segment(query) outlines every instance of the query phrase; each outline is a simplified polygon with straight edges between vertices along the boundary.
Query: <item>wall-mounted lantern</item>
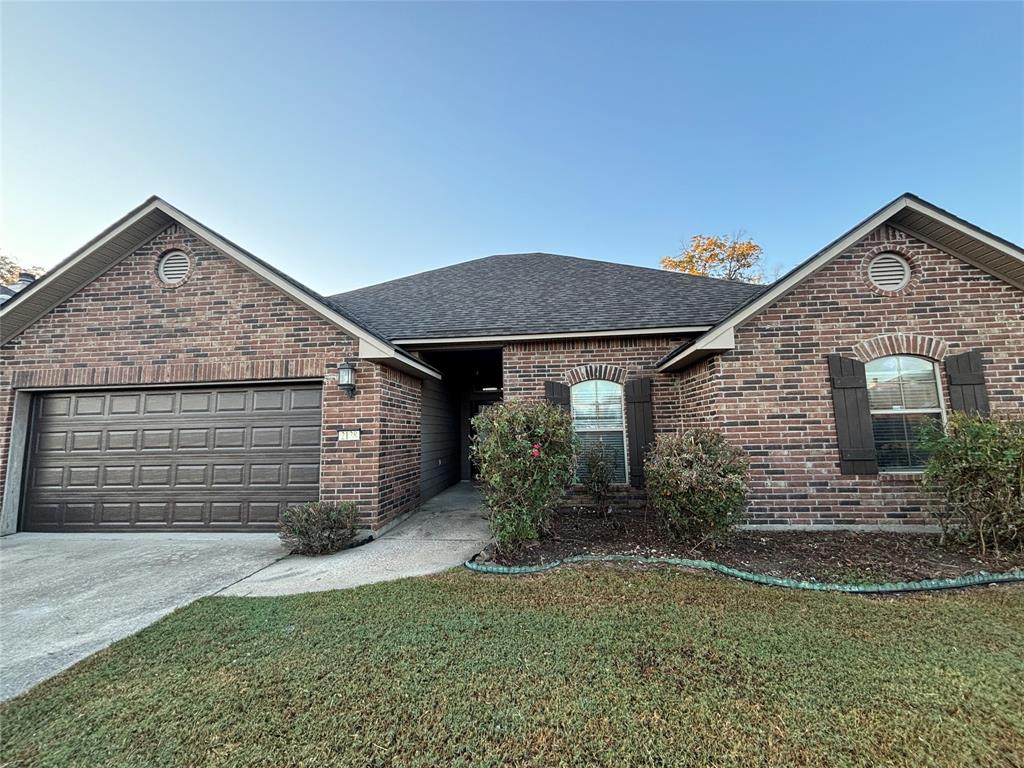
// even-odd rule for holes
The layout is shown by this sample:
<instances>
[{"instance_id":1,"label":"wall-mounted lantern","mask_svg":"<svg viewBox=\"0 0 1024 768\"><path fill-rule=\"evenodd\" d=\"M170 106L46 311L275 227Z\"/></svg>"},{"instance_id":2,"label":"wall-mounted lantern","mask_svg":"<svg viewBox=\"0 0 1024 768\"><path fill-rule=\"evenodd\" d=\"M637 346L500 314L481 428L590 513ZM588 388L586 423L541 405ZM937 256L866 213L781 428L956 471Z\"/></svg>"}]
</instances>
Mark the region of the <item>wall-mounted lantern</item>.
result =
<instances>
[{"instance_id":1,"label":"wall-mounted lantern","mask_svg":"<svg viewBox=\"0 0 1024 768\"><path fill-rule=\"evenodd\" d=\"M350 397L354 396L355 388L355 367L347 363L338 364L338 380L339 388L349 395Z\"/></svg>"}]
</instances>

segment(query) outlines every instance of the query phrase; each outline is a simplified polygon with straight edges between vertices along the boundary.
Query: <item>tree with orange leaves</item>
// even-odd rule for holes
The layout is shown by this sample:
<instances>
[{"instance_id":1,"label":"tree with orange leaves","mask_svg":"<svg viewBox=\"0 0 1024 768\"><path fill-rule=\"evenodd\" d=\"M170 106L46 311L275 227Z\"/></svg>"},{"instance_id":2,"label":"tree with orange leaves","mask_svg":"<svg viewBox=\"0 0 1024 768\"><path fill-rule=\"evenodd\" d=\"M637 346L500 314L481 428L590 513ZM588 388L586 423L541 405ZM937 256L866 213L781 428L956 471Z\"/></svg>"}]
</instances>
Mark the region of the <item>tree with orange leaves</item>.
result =
<instances>
[{"instance_id":1,"label":"tree with orange leaves","mask_svg":"<svg viewBox=\"0 0 1024 768\"><path fill-rule=\"evenodd\" d=\"M754 283L763 283L764 276L761 267L762 247L750 239L745 237L743 232L728 236L704 235L693 235L688 246L676 257L664 257L661 262L662 268L694 275L713 277L726 280Z\"/></svg>"}]
</instances>

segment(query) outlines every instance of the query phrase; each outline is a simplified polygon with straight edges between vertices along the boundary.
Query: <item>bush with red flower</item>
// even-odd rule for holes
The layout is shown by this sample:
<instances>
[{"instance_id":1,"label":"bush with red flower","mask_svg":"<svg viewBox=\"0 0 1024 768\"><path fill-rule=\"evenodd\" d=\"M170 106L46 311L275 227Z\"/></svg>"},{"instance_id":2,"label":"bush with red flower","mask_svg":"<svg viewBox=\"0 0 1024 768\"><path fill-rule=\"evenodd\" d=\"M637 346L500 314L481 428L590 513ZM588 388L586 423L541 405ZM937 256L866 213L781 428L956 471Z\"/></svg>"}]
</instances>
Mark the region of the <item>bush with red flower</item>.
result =
<instances>
[{"instance_id":1,"label":"bush with red flower","mask_svg":"<svg viewBox=\"0 0 1024 768\"><path fill-rule=\"evenodd\" d=\"M491 406L472 419L474 435L471 447L472 456L478 467L493 536L499 551L510 551L540 535L547 517L572 483L575 471L575 437L570 416L565 410L545 401L507 401Z\"/></svg>"}]
</instances>

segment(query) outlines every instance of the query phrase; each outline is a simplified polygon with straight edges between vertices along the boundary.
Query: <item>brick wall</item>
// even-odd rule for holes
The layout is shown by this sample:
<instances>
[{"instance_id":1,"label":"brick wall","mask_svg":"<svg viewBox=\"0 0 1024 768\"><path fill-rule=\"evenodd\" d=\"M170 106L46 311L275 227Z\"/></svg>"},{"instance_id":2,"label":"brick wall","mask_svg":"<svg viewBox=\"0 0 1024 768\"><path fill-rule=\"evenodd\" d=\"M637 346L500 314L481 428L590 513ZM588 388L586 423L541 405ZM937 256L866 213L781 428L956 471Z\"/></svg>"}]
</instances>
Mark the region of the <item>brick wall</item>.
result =
<instances>
[{"instance_id":1,"label":"brick wall","mask_svg":"<svg viewBox=\"0 0 1024 768\"><path fill-rule=\"evenodd\" d=\"M836 352L865 361L884 354L905 353L939 357L979 348L986 363L987 388L993 409L1020 408L1024 402L1024 292L886 225L877 230L800 285L792 293L736 329L736 349L720 356L708 396L717 403L714 420L753 457L753 498L749 513L752 521L766 523L927 523L927 506L914 475L885 474L866 476L841 476L826 354ZM866 266L871 257L883 250L899 251L910 263L914 275L907 288L895 293L881 291L866 283ZM940 370L945 406L950 405L944 371Z\"/></svg>"},{"instance_id":2,"label":"brick wall","mask_svg":"<svg viewBox=\"0 0 1024 768\"><path fill-rule=\"evenodd\" d=\"M683 341L677 337L609 337L601 338L523 342L507 345L503 350L503 397L508 400L521 399L543 399L545 381L553 380L571 385L582 378L593 378L579 373L584 366L609 366L602 378L620 382L639 377L652 377L652 413L655 432L675 432L683 421L682 396L684 376L665 376L656 373L655 363ZM644 502L643 493L627 486L619 488L616 494L618 502L637 506ZM569 503L587 504L588 500L581 492L570 495Z\"/></svg>"},{"instance_id":3,"label":"brick wall","mask_svg":"<svg viewBox=\"0 0 1024 768\"><path fill-rule=\"evenodd\" d=\"M683 341L678 337L609 337L603 338L558 340L512 343L503 348L503 397L508 400L521 399L542 399L544 395L544 382L552 380L570 384L576 380L573 370L588 365L609 365L622 369L621 380L652 376L652 406L655 432L669 432L677 430L682 418L679 377L669 377L656 374L655 363Z\"/></svg>"},{"instance_id":4,"label":"brick wall","mask_svg":"<svg viewBox=\"0 0 1024 768\"><path fill-rule=\"evenodd\" d=\"M0 375L0 485L5 481L14 387L68 387L229 382L287 379L324 379L337 363L346 360L356 365L357 390L354 398L344 394L330 378L324 388L322 437L321 498L357 500L364 522L375 524L409 507L408 478L390 467L395 461L390 455L393 405L381 406L383 395L394 390L398 379L410 390L414 380L372 362L357 360L357 342L179 225L170 227L2 347ZM185 282L173 288L162 285L154 271L158 256L173 247L190 255L193 267ZM387 496L380 491L379 474L384 463L393 479ZM339 430L362 429L359 442L337 442ZM411 399L403 408L419 407Z\"/></svg>"},{"instance_id":5,"label":"brick wall","mask_svg":"<svg viewBox=\"0 0 1024 768\"><path fill-rule=\"evenodd\" d=\"M379 471L380 500L378 526L386 524L395 518L416 508L420 501L421 399L421 381L396 370L381 367L381 459Z\"/></svg>"}]
</instances>

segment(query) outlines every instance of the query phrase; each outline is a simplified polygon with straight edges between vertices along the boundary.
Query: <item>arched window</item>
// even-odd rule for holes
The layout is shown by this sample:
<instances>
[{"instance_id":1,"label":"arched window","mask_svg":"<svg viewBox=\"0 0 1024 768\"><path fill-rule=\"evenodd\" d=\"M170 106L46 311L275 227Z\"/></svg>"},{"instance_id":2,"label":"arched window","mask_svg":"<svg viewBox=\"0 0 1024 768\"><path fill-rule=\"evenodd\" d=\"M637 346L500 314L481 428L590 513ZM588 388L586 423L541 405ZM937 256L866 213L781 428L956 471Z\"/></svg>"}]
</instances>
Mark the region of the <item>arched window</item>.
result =
<instances>
[{"instance_id":1,"label":"arched window","mask_svg":"<svg viewBox=\"0 0 1024 768\"><path fill-rule=\"evenodd\" d=\"M580 441L583 455L596 447L604 451L611 461L613 468L613 482L625 484L627 479L625 422L622 385L610 381L596 379L577 383L571 387L571 409L574 429ZM585 472L585 467L581 466L577 473Z\"/></svg>"},{"instance_id":2,"label":"arched window","mask_svg":"<svg viewBox=\"0 0 1024 768\"><path fill-rule=\"evenodd\" d=\"M867 363L865 368L873 434L879 469L890 471L917 471L924 468L928 457L920 445L920 436L924 427L931 423L942 423L943 415L936 365L931 360L910 356L892 356L877 359Z\"/></svg>"}]
</instances>

